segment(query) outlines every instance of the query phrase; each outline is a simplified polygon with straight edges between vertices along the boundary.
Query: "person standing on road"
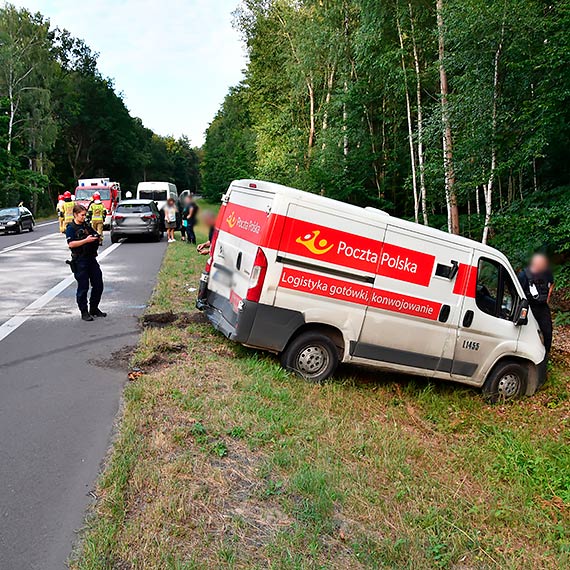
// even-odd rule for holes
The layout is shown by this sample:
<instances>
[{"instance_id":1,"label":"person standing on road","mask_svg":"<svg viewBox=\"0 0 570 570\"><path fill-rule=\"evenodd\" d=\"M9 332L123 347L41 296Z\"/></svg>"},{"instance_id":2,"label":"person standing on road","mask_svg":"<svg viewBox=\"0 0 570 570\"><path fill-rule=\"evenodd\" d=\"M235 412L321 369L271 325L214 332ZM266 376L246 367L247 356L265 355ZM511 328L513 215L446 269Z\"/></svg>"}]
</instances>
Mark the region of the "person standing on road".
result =
<instances>
[{"instance_id":1,"label":"person standing on road","mask_svg":"<svg viewBox=\"0 0 570 570\"><path fill-rule=\"evenodd\" d=\"M547 355L550 351L552 343L553 331L552 319L549 304L554 287L554 279L548 258L544 254L538 253L531 258L528 268L520 272L518 277L529 303L531 310L537 321L542 334Z\"/></svg>"},{"instance_id":2,"label":"person standing on road","mask_svg":"<svg viewBox=\"0 0 570 570\"><path fill-rule=\"evenodd\" d=\"M57 204L56 209L57 214L59 223L59 230L60 234L65 232L64 217L64 213L63 209L64 199L63 195L59 195Z\"/></svg>"},{"instance_id":3,"label":"person standing on road","mask_svg":"<svg viewBox=\"0 0 570 570\"><path fill-rule=\"evenodd\" d=\"M89 220L92 227L100 236L100 245L104 244L103 243L104 221L106 214L106 210L101 201L101 197L99 193L95 192L92 197L93 201L89 204L88 211Z\"/></svg>"},{"instance_id":4,"label":"person standing on road","mask_svg":"<svg viewBox=\"0 0 570 570\"><path fill-rule=\"evenodd\" d=\"M77 203L73 209L73 221L66 227L66 239L72 255L71 267L77 282L76 299L83 321L93 321L95 317L106 317L107 315L99 309L99 305L104 287L101 269L97 261L97 251L99 247L99 236L86 221L87 208ZM87 298L90 285L91 291L88 309Z\"/></svg>"},{"instance_id":5,"label":"person standing on road","mask_svg":"<svg viewBox=\"0 0 570 570\"><path fill-rule=\"evenodd\" d=\"M70 222L73 222L74 216L73 214L74 204L71 193L68 191L66 191L63 196L64 198L64 203L62 207L64 216L64 232Z\"/></svg>"},{"instance_id":6,"label":"person standing on road","mask_svg":"<svg viewBox=\"0 0 570 570\"><path fill-rule=\"evenodd\" d=\"M168 243L175 242L174 234L176 227L176 222L178 210L177 209L173 198L169 198L163 210L164 214L165 227L167 231Z\"/></svg>"},{"instance_id":7,"label":"person standing on road","mask_svg":"<svg viewBox=\"0 0 570 570\"><path fill-rule=\"evenodd\" d=\"M183 219L186 220L186 231L188 243L195 245L196 243L196 237L195 233L194 228L197 222L197 217L199 208L194 199L192 193L186 200L185 207L183 213Z\"/></svg>"}]
</instances>

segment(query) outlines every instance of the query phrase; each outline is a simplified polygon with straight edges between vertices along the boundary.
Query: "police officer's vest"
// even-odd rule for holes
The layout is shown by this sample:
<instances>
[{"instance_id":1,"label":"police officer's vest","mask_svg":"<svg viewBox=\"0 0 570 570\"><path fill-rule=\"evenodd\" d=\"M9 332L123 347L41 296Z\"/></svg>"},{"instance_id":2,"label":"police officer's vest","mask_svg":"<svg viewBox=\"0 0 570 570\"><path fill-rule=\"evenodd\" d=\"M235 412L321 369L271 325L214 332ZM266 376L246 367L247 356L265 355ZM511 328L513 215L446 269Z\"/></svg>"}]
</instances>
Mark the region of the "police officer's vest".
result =
<instances>
[{"instance_id":1,"label":"police officer's vest","mask_svg":"<svg viewBox=\"0 0 570 570\"><path fill-rule=\"evenodd\" d=\"M71 254L73 259L83 258L88 257L93 258L97 256L97 252L99 245L99 240L71 249ZM77 224L72 220L71 226L75 233L75 240L83 240L89 235L96 235L96 233L91 226L86 223L81 224Z\"/></svg>"},{"instance_id":2,"label":"police officer's vest","mask_svg":"<svg viewBox=\"0 0 570 570\"><path fill-rule=\"evenodd\" d=\"M73 211L74 205L75 205L73 201L68 201L70 202L64 202L63 206L62 207L64 215L64 220L66 224L71 223L73 220Z\"/></svg>"},{"instance_id":3,"label":"police officer's vest","mask_svg":"<svg viewBox=\"0 0 570 570\"><path fill-rule=\"evenodd\" d=\"M91 221L94 222L98 222L103 221L106 213L105 207L102 203L96 204L98 203L93 203L89 206L89 210L92 214Z\"/></svg>"},{"instance_id":4,"label":"police officer's vest","mask_svg":"<svg viewBox=\"0 0 570 570\"><path fill-rule=\"evenodd\" d=\"M547 302L549 294L550 289L549 284L544 278L540 276L536 277L526 268L525 273L527 278L529 286L529 290L532 296L531 302L539 304L543 304Z\"/></svg>"}]
</instances>

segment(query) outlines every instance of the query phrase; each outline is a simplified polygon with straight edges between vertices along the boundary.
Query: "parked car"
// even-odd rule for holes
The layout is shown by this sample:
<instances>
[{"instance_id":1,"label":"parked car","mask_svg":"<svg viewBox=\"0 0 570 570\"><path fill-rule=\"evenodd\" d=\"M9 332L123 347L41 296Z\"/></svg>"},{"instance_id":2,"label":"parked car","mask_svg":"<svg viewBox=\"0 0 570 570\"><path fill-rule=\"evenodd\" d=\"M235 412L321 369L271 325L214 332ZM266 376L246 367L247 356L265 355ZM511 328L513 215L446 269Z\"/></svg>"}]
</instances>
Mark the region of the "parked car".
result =
<instances>
[{"instance_id":1,"label":"parked car","mask_svg":"<svg viewBox=\"0 0 570 570\"><path fill-rule=\"evenodd\" d=\"M0 209L0 232L6 233L9 232L21 233L23 230L34 231L35 221L31 212L26 207L13 207L11 208Z\"/></svg>"},{"instance_id":2,"label":"parked car","mask_svg":"<svg viewBox=\"0 0 570 570\"><path fill-rule=\"evenodd\" d=\"M396 218L374 208L362 208L283 186L255 180L234 181L225 195L210 248L210 257L200 283L198 307L204 310L214 326L228 337L247 346L279 353L284 367L296 371L309 380L319 382L332 375L339 361L369 364L385 369L454 381L482 388L493 400L534 394L546 378L545 348L539 334L539 328L515 272L504 254L486 245Z\"/></svg>"},{"instance_id":3,"label":"parked car","mask_svg":"<svg viewBox=\"0 0 570 570\"><path fill-rule=\"evenodd\" d=\"M116 243L121 237L140 236L148 236L159 242L163 235L160 225L160 214L156 203L152 200L133 199L121 201L118 205L111 219L111 239L112 243Z\"/></svg>"}]
</instances>

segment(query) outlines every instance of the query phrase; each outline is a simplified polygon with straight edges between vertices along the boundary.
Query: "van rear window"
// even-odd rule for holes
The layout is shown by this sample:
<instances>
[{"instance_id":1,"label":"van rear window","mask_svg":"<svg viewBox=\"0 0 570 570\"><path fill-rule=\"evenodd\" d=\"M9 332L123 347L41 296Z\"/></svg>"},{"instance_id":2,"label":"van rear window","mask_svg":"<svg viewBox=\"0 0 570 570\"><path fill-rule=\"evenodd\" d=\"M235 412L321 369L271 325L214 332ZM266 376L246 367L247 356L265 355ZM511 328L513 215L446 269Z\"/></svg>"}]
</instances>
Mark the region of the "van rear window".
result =
<instances>
[{"instance_id":1,"label":"van rear window","mask_svg":"<svg viewBox=\"0 0 570 570\"><path fill-rule=\"evenodd\" d=\"M150 205L146 204L124 204L118 206L116 211L119 213L127 213L134 214L143 213L147 213L152 211Z\"/></svg>"},{"instance_id":2,"label":"van rear window","mask_svg":"<svg viewBox=\"0 0 570 570\"><path fill-rule=\"evenodd\" d=\"M146 199L156 201L166 201L167 197L167 192L165 191L141 190L139 192L139 199Z\"/></svg>"}]
</instances>

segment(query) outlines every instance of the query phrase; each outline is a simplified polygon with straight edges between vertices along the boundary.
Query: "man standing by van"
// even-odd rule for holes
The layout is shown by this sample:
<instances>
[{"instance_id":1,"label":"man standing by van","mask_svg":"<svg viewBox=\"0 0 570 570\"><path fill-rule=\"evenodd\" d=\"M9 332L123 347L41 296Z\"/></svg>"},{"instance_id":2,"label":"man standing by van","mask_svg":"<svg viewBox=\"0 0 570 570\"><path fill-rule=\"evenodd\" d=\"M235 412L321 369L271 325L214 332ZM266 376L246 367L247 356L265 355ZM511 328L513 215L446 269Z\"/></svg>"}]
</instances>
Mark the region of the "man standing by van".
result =
<instances>
[{"instance_id":1,"label":"man standing by van","mask_svg":"<svg viewBox=\"0 0 570 570\"><path fill-rule=\"evenodd\" d=\"M553 327L551 313L549 306L550 297L554 288L554 278L550 268L550 264L548 259L545 254L537 253L532 257L528 268L521 272L518 277L529 302L532 312L538 323L543 336L546 352L549 353L552 345Z\"/></svg>"}]
</instances>

